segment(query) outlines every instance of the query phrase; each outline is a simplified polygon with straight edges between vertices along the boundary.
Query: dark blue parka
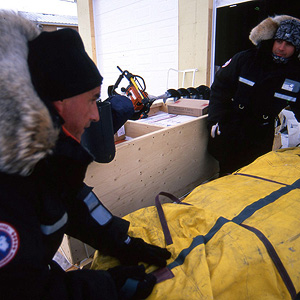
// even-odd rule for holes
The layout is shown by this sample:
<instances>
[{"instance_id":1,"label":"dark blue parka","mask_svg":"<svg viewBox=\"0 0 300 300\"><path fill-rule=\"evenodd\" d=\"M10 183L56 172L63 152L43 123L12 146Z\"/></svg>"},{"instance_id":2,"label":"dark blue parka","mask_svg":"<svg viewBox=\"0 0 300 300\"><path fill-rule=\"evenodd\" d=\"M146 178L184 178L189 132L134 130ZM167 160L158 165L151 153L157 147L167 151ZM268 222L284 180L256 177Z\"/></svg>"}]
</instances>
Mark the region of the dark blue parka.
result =
<instances>
[{"instance_id":1,"label":"dark blue parka","mask_svg":"<svg viewBox=\"0 0 300 300\"><path fill-rule=\"evenodd\" d=\"M100 224L94 209L101 203L90 195L91 191L83 182L87 166L92 160L90 154L76 141L62 132L56 115L48 109L37 95L32 85L27 62L28 47L27 43L41 33L34 24L16 14L0 10L0 183L0 299L117 299L117 289L114 281L108 272L92 270L82 270L71 272L65 272L51 260L62 242L64 232L85 242L104 253L108 252L113 255L118 247L127 237L128 222L113 216Z\"/></svg>"},{"instance_id":2,"label":"dark blue parka","mask_svg":"<svg viewBox=\"0 0 300 300\"><path fill-rule=\"evenodd\" d=\"M128 236L129 222L113 215L105 208L90 188L84 184L85 173L93 158L83 146L64 129L62 120L52 104L45 99L39 97L32 83L28 65L35 52L28 56L29 42L36 39L41 33L35 24L14 13L0 10L0 288L0 299L75 299L80 300L97 299L101 300L128 299L139 299L147 297L151 293L157 278L151 274L145 274L143 266L136 266L140 261L164 267L171 254L168 250L145 243L142 239ZM80 270L65 272L52 260L62 241L65 233L97 249L103 254L117 258L123 266L112 268L107 271L93 270ZM127 99L130 105L117 105L125 99L115 98L110 100L116 110L114 114L118 118L114 124L114 130L128 119L124 116L134 110L131 101ZM48 83L51 89L56 78L51 76ZM42 66L38 74L44 75ZM39 59L36 64L42 63Z\"/></svg>"},{"instance_id":3,"label":"dark blue parka","mask_svg":"<svg viewBox=\"0 0 300 300\"><path fill-rule=\"evenodd\" d=\"M208 120L209 134L213 125L218 123L221 134L209 139L209 151L220 161L220 165L230 172L249 163L262 154L272 150L274 134L274 122L281 110L288 106L293 110L298 120L300 120L300 63L296 54L285 64L275 63L272 58L271 51L273 40L261 42L259 47L238 53L217 72L211 90Z\"/></svg>"},{"instance_id":4,"label":"dark blue parka","mask_svg":"<svg viewBox=\"0 0 300 300\"><path fill-rule=\"evenodd\" d=\"M64 232L85 242L97 249L113 253L113 248L127 237L128 222L114 216L109 223L102 227L93 217L86 202L91 189L83 184L83 180L87 166L91 161L91 156L74 140L61 134L57 147L52 155L40 161L31 175L25 177L0 173L0 234L9 248L2 247L4 259L0 260L3 264L0 268L0 277L3 299L117 299L116 288L112 279L108 273L103 271L81 270L72 272L64 272L52 259L62 241ZM3 260L10 255L14 256L12 260L7 263ZM16 239L14 244L12 238L16 233ZM3 229L3 224L7 224L7 229ZM10 250L13 245L15 250Z\"/></svg>"}]
</instances>

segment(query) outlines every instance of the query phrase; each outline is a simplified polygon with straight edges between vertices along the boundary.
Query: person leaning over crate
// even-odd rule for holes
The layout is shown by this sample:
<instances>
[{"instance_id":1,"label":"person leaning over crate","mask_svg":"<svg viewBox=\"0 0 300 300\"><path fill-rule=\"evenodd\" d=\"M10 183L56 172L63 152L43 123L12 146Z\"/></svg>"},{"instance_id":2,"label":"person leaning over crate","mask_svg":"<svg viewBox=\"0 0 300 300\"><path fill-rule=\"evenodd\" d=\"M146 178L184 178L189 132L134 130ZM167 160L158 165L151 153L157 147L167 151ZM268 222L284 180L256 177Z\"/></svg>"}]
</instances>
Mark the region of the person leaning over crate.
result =
<instances>
[{"instance_id":1,"label":"person leaning over crate","mask_svg":"<svg viewBox=\"0 0 300 300\"><path fill-rule=\"evenodd\" d=\"M250 163L259 156L271 151L274 137L274 121L282 109L289 105L299 122L300 118L300 63L299 59L300 41L300 20L286 15L279 15L264 20L251 31L249 39L258 47L235 54L233 58L226 62L216 74L215 79L211 87L208 121L209 139L208 150L219 162L221 175L235 170Z\"/></svg>"},{"instance_id":2,"label":"person leaning over crate","mask_svg":"<svg viewBox=\"0 0 300 300\"><path fill-rule=\"evenodd\" d=\"M0 11L0 104L0 190L0 267L1 299L144 299L150 294L156 282L156 278L151 274L146 274L144 266L138 266L138 261L163 267L170 256L169 250L145 243L142 239L127 236L129 222L112 215L101 203L89 187L83 183L87 166L94 159L80 143L81 136L90 123L99 120L99 116L96 101L99 98L102 78L97 68L85 51L82 41L78 33L70 28L52 32L40 32L34 24L12 12ZM61 243L64 233L79 239L104 253L118 258L123 265L105 271L87 270L80 270L65 272L52 259Z\"/></svg>"}]
</instances>

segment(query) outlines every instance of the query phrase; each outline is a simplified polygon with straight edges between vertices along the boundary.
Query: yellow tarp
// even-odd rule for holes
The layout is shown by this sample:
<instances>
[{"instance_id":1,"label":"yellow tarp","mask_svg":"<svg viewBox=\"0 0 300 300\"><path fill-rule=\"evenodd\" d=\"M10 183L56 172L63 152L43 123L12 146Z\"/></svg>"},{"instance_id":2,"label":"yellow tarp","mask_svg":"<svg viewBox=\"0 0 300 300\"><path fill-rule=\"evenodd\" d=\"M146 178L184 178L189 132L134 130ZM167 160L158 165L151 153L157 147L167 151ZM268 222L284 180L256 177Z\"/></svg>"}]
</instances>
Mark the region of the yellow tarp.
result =
<instances>
[{"instance_id":1,"label":"yellow tarp","mask_svg":"<svg viewBox=\"0 0 300 300\"><path fill-rule=\"evenodd\" d=\"M173 241L167 248L171 251L172 255L168 262L168 268L173 272L174 277L157 284L148 299L184 300L199 299L253 299L257 300L268 299L291 299L300 289L300 148L291 148L268 153L232 175L226 176L199 186L183 201L189 205L170 203L163 204L163 209ZM155 206L138 210L125 217L130 223L130 235L143 238L147 242L163 247L167 246ZM103 257L96 253L92 268L97 269L104 269L117 265L118 261L109 257ZM268 249L251 228L258 231L271 245ZM148 273L155 270L154 266L147 266ZM272 259L277 256L277 267Z\"/></svg>"}]
</instances>

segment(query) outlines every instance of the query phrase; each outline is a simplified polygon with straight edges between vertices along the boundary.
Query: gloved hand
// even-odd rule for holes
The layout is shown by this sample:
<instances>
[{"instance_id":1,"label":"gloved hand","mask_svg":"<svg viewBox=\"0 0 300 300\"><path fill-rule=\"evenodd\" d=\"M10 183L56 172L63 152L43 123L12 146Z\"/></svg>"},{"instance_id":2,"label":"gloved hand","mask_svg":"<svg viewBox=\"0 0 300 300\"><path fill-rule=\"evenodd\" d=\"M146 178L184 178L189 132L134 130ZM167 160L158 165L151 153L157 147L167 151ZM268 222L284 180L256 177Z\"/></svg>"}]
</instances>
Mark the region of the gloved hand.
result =
<instances>
[{"instance_id":1,"label":"gloved hand","mask_svg":"<svg viewBox=\"0 0 300 300\"><path fill-rule=\"evenodd\" d=\"M143 299L147 298L151 293L156 283L156 278L154 275L145 273L145 268L142 264L138 266L118 266L107 270L113 279L116 285L120 300L125 300L130 299L134 300Z\"/></svg>"},{"instance_id":2,"label":"gloved hand","mask_svg":"<svg viewBox=\"0 0 300 300\"><path fill-rule=\"evenodd\" d=\"M220 135L221 133L219 128L219 124L217 122L216 124L212 126L211 131L211 137L214 138L215 138L216 135Z\"/></svg>"},{"instance_id":3,"label":"gloved hand","mask_svg":"<svg viewBox=\"0 0 300 300\"><path fill-rule=\"evenodd\" d=\"M128 237L128 238L118 250L117 257L121 262L121 263L125 265L129 265L138 264L138 262L144 262L152 265L156 265L160 267L166 267L166 260L171 257L171 253L167 249L146 243L143 239L139 238Z\"/></svg>"}]
</instances>

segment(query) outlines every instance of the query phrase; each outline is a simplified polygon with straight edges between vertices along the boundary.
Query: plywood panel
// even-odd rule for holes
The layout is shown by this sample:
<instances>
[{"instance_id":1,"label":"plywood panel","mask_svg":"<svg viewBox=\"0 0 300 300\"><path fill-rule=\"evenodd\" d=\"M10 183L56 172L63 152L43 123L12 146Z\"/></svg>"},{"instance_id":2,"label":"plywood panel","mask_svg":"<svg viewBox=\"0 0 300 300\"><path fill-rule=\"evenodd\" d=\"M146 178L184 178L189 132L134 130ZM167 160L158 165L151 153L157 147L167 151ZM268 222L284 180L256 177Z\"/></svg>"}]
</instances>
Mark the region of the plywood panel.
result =
<instances>
[{"instance_id":1,"label":"plywood panel","mask_svg":"<svg viewBox=\"0 0 300 300\"><path fill-rule=\"evenodd\" d=\"M216 174L218 170L217 163L206 151L207 143L206 116L202 116L190 122L162 129L156 131L120 144L116 146L116 155L114 160L108 164L91 163L86 176L86 183L94 187L94 191L102 202L116 215L123 216L142 207L153 205L155 197L160 191L170 192L179 197L190 191L202 182Z\"/></svg>"}]
</instances>

